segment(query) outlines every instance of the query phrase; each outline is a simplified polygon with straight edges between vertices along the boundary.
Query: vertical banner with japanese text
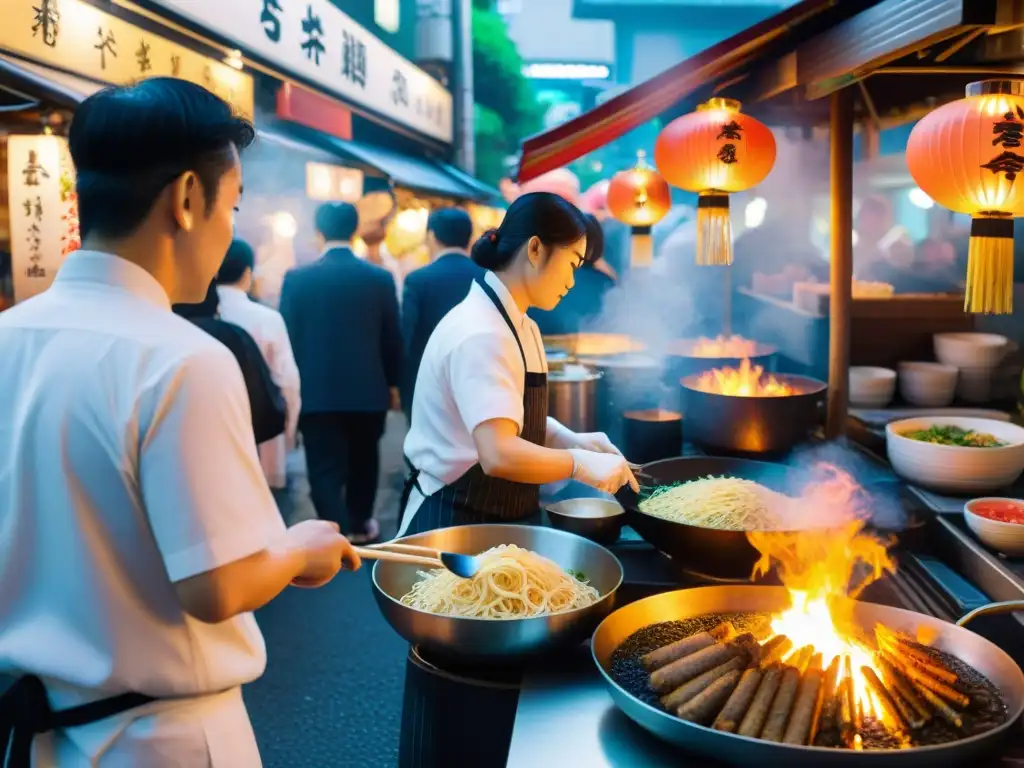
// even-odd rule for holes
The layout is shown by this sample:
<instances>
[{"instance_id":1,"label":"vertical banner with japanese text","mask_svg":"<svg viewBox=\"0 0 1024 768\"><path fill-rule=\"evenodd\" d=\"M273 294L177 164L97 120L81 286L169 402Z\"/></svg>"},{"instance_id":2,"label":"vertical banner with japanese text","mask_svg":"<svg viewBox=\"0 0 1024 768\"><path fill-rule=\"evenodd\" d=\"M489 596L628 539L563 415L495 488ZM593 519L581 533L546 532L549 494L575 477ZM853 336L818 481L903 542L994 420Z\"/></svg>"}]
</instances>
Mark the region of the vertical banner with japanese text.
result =
<instances>
[{"instance_id":1,"label":"vertical banner with japanese text","mask_svg":"<svg viewBox=\"0 0 1024 768\"><path fill-rule=\"evenodd\" d=\"M74 176L66 141L60 137L49 135L12 135L7 138L8 186L10 210L11 262L15 302L20 302L45 290L51 283L65 256L79 246L76 203L74 193Z\"/></svg>"}]
</instances>

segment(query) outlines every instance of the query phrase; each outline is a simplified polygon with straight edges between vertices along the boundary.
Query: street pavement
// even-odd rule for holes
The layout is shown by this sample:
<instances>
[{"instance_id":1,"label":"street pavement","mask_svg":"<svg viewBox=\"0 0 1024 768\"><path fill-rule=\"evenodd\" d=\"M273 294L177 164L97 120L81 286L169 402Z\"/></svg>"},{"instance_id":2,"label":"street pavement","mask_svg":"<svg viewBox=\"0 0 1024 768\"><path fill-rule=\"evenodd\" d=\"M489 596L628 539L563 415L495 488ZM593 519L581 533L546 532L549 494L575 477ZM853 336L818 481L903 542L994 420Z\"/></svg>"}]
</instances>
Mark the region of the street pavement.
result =
<instances>
[{"instance_id":1,"label":"street pavement","mask_svg":"<svg viewBox=\"0 0 1024 768\"><path fill-rule=\"evenodd\" d=\"M369 563L356 574L343 573L325 587L315 590L289 589L256 615L267 642L268 668L263 677L245 688L244 693L266 768L393 768L397 766L404 670L408 645L382 620L371 591ZM401 447L406 427L402 414L391 413L382 446L380 489L376 506L384 537L390 538L396 529L403 470ZM290 458L290 472L295 478L293 494L294 511L291 522L316 516L308 499L303 456L300 450Z\"/></svg>"}]
</instances>

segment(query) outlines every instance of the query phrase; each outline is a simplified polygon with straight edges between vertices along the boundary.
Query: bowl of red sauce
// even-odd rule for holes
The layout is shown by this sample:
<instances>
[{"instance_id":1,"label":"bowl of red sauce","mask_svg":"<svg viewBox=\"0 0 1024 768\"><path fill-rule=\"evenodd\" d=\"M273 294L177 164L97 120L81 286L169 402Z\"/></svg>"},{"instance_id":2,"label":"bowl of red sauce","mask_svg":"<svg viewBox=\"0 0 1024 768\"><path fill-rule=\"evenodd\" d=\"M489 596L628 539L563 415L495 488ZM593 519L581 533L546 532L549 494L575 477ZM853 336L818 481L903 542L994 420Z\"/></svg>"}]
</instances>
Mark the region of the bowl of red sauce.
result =
<instances>
[{"instance_id":1,"label":"bowl of red sauce","mask_svg":"<svg viewBox=\"0 0 1024 768\"><path fill-rule=\"evenodd\" d=\"M1024 556L1024 501L1017 499L997 497L985 497L971 500L965 504L964 512L967 525L983 543L1008 556Z\"/></svg>"}]
</instances>

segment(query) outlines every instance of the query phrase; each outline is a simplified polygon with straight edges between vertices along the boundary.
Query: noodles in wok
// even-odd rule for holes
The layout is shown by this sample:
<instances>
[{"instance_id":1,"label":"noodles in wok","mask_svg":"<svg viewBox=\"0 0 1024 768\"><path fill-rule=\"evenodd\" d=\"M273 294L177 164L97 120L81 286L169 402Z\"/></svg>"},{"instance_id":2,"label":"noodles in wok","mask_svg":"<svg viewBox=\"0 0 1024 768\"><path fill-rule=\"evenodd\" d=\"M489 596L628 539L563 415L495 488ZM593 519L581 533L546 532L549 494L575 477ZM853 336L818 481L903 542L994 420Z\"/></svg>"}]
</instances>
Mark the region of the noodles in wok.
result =
<instances>
[{"instance_id":1,"label":"noodles in wok","mask_svg":"<svg viewBox=\"0 0 1024 768\"><path fill-rule=\"evenodd\" d=\"M464 579L443 568L421 573L421 578L401 600L404 605L436 614L469 618L498 619L518 619L563 612L592 605L600 598L599 592L585 581L585 575L568 573L551 560L512 544L494 547L479 555L482 566L472 579Z\"/></svg>"},{"instance_id":2,"label":"noodles in wok","mask_svg":"<svg viewBox=\"0 0 1024 768\"><path fill-rule=\"evenodd\" d=\"M699 527L723 530L771 530L780 527L781 517L787 510L792 500L753 481L730 477L707 477L673 486L657 488L639 503L639 510L645 514L675 522Z\"/></svg>"}]
</instances>

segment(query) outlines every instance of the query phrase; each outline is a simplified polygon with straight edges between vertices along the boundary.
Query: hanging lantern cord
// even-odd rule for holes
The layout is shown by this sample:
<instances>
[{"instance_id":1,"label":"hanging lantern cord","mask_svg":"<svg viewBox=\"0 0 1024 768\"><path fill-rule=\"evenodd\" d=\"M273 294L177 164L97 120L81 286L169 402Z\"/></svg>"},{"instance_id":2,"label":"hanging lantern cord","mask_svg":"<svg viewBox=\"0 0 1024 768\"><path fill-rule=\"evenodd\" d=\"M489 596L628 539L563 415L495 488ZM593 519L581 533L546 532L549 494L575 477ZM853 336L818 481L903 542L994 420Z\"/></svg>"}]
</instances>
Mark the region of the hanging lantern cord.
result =
<instances>
[{"instance_id":1,"label":"hanging lantern cord","mask_svg":"<svg viewBox=\"0 0 1024 768\"><path fill-rule=\"evenodd\" d=\"M1012 314L1013 284L1013 271L1014 219L1008 215L997 212L984 212L972 219L965 296L965 311L973 313L994 314Z\"/></svg>"},{"instance_id":2,"label":"hanging lantern cord","mask_svg":"<svg viewBox=\"0 0 1024 768\"><path fill-rule=\"evenodd\" d=\"M733 259L731 222L729 215L729 195L713 191L700 194L697 207L697 245L696 264L704 266L726 266L731 264Z\"/></svg>"}]
</instances>

